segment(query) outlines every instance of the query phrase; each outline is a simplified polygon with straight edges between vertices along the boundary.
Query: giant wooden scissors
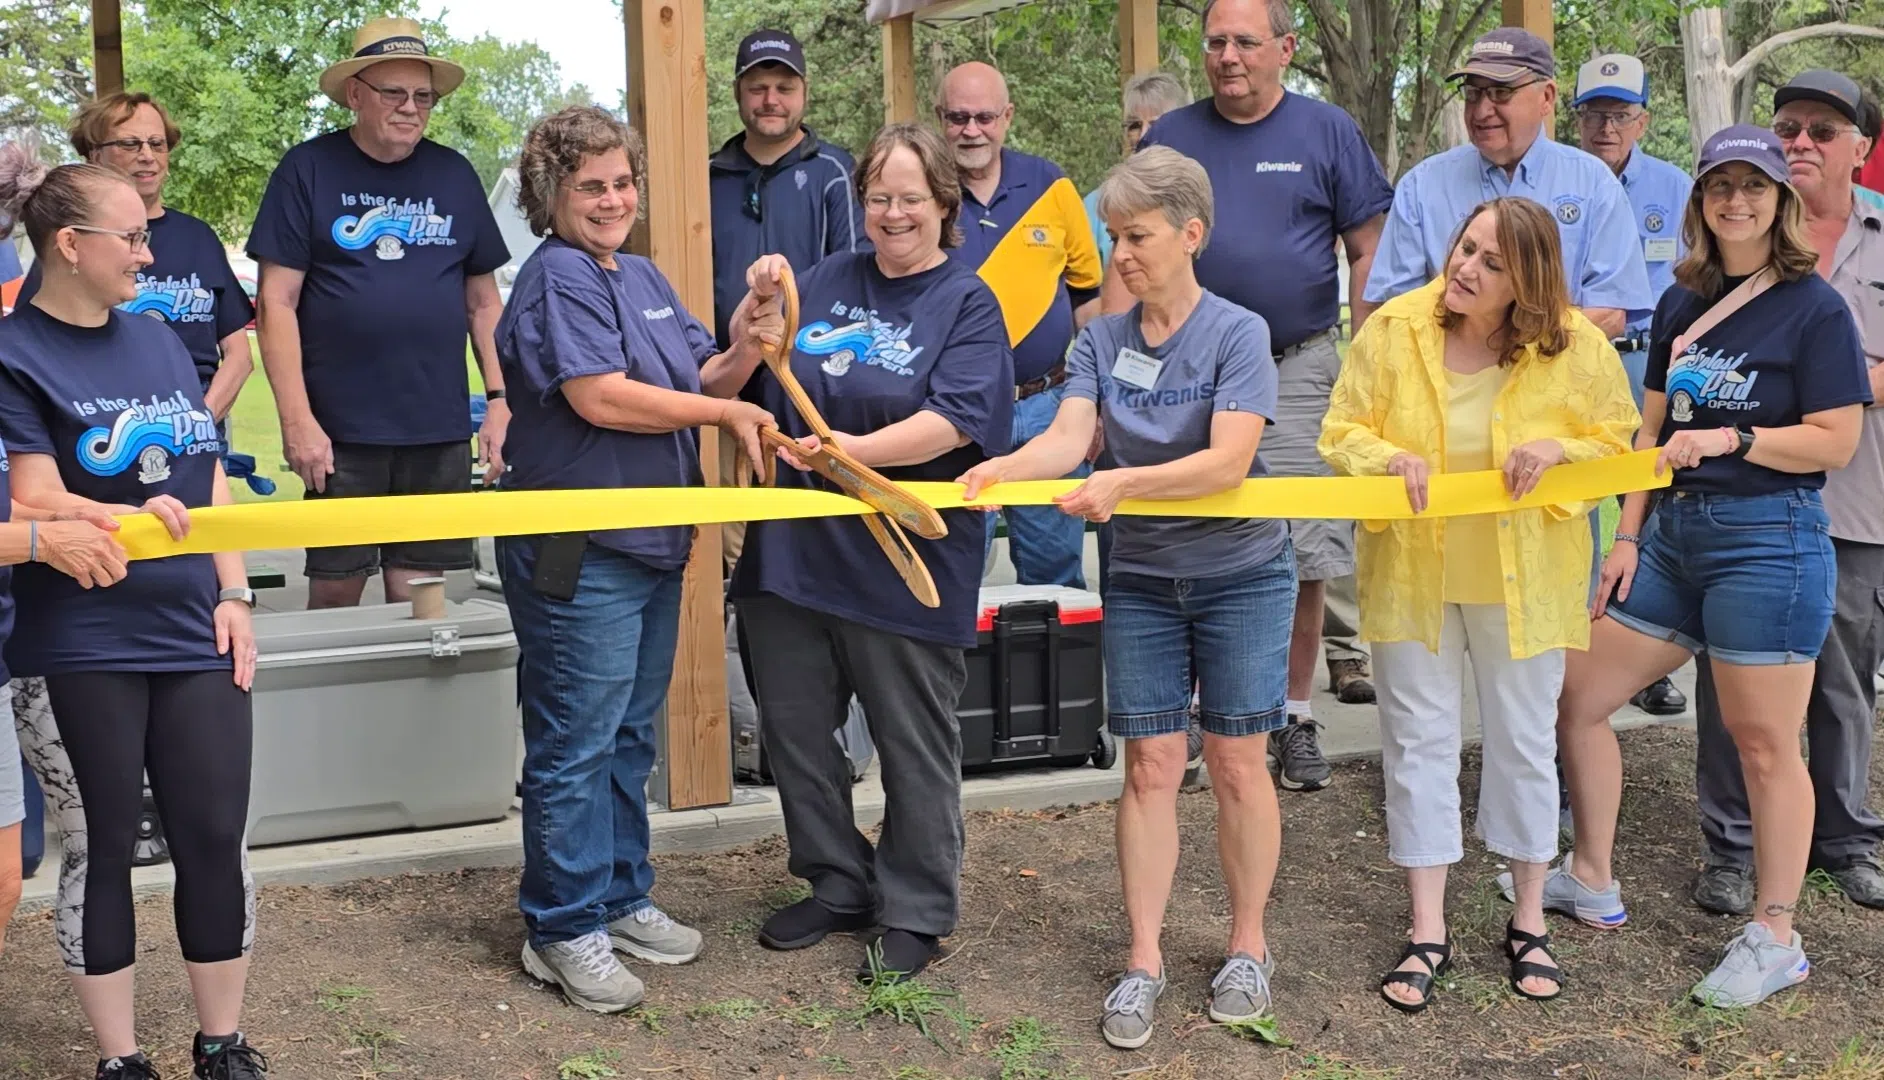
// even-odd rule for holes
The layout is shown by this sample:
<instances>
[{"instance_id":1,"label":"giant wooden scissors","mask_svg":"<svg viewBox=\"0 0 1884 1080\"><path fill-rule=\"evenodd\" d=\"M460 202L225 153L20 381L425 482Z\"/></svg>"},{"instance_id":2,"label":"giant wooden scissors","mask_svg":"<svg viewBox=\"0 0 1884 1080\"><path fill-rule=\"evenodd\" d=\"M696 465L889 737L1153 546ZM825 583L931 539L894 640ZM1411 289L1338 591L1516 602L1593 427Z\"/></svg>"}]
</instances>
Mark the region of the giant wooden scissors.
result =
<instances>
[{"instance_id":1,"label":"giant wooden scissors","mask_svg":"<svg viewBox=\"0 0 1884 1080\"><path fill-rule=\"evenodd\" d=\"M763 463L764 484L772 487L776 481L776 450L782 447L845 493L879 511L862 517L863 522L915 597L928 608L940 607L939 594L929 571L905 534L904 529L926 539L939 539L947 535L947 527L936 509L854 458L839 445L833 433L791 370L790 358L799 323L799 303L794 277L789 267L780 263L779 296L784 325L778 346L761 348L763 360L821 444L813 451L773 428L761 428L762 442L775 451Z\"/></svg>"}]
</instances>

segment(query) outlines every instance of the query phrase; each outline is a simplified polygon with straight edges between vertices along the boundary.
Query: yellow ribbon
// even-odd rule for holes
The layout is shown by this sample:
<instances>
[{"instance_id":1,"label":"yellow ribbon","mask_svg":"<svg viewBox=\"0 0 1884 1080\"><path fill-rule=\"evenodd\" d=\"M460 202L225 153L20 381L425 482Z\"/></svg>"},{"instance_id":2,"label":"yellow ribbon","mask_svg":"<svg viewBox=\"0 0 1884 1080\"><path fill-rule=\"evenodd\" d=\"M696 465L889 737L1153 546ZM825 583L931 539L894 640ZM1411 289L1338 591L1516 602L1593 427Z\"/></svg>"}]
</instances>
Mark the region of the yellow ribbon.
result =
<instances>
[{"instance_id":1,"label":"yellow ribbon","mask_svg":"<svg viewBox=\"0 0 1884 1080\"><path fill-rule=\"evenodd\" d=\"M189 536L174 542L157 519L145 513L122 517L119 538L133 560L195 553L392 543L461 538L860 515L875 511L861 502L839 494L809 490L720 487L498 492L237 504L191 509ZM1127 516L1313 518L1379 521L1414 518L1402 479L1391 477L1297 477L1252 479L1233 490L1194 500L1124 500L1115 512ZM1420 518L1496 513L1583 501L1668 486L1669 475L1654 475L1655 450L1547 469L1533 493L1513 501L1498 471L1433 475L1429 487L1429 505ZM1082 483L1078 480L1011 482L985 491L974 505L1045 506ZM962 486L950 482L911 483L902 486L937 509L963 509Z\"/></svg>"}]
</instances>

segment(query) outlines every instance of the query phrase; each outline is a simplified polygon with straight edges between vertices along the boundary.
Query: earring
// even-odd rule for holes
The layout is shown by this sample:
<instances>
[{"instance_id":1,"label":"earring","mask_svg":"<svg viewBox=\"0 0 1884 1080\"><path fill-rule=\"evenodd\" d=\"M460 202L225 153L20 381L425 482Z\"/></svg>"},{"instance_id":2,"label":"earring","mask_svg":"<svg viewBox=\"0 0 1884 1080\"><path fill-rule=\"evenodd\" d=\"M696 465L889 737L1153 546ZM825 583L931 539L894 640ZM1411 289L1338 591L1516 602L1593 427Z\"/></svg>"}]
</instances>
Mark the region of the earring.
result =
<instances>
[{"instance_id":1,"label":"earring","mask_svg":"<svg viewBox=\"0 0 1884 1080\"><path fill-rule=\"evenodd\" d=\"M75 276L79 274L79 269L76 264L71 264L71 274Z\"/></svg>"}]
</instances>

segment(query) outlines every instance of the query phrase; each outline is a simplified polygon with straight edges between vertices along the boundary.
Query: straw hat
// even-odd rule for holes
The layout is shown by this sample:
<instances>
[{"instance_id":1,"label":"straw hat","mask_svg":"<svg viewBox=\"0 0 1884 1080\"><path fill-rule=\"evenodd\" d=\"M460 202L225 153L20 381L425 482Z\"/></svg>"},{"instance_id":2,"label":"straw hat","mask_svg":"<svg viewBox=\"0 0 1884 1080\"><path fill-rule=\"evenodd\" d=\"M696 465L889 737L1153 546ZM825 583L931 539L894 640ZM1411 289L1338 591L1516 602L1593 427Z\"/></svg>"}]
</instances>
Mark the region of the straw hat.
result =
<instances>
[{"instance_id":1,"label":"straw hat","mask_svg":"<svg viewBox=\"0 0 1884 1080\"><path fill-rule=\"evenodd\" d=\"M464 70L450 61L429 55L419 22L408 18L383 17L369 21L355 33L353 55L328 67L319 78L319 87L330 99L344 107L346 103L345 82L374 64L392 60L414 60L428 65L432 69L433 89L442 98L463 83Z\"/></svg>"}]
</instances>

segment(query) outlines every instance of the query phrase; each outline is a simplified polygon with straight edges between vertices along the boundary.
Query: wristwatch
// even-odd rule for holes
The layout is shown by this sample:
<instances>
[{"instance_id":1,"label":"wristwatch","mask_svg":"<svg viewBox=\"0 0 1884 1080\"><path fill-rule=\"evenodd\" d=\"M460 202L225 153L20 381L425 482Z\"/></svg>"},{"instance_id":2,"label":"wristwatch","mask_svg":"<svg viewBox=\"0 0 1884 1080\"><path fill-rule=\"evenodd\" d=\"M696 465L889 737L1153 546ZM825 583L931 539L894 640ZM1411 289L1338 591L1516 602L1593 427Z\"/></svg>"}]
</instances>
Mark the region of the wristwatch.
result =
<instances>
[{"instance_id":1,"label":"wristwatch","mask_svg":"<svg viewBox=\"0 0 1884 1080\"><path fill-rule=\"evenodd\" d=\"M1755 439L1754 431L1749 426L1748 428L1735 428L1738 439L1738 443L1735 449L1731 452L1730 457L1745 458L1753 446Z\"/></svg>"},{"instance_id":2,"label":"wristwatch","mask_svg":"<svg viewBox=\"0 0 1884 1080\"><path fill-rule=\"evenodd\" d=\"M245 586L222 589L218 595L218 603L234 601L243 603L252 609L256 605L257 597L253 590Z\"/></svg>"},{"instance_id":3,"label":"wristwatch","mask_svg":"<svg viewBox=\"0 0 1884 1080\"><path fill-rule=\"evenodd\" d=\"M484 395L488 401L493 401L504 400L506 396L506 391L500 387L495 389L486 389Z\"/></svg>"}]
</instances>

